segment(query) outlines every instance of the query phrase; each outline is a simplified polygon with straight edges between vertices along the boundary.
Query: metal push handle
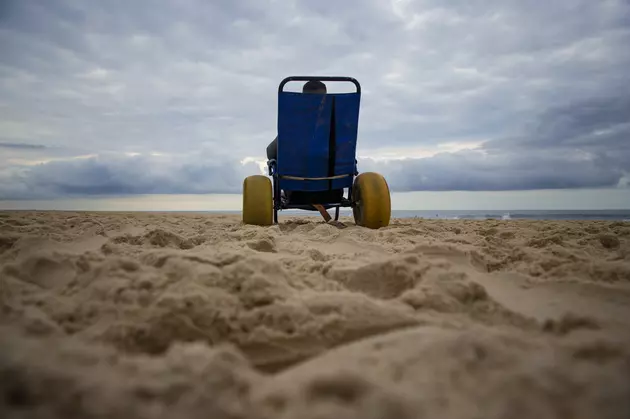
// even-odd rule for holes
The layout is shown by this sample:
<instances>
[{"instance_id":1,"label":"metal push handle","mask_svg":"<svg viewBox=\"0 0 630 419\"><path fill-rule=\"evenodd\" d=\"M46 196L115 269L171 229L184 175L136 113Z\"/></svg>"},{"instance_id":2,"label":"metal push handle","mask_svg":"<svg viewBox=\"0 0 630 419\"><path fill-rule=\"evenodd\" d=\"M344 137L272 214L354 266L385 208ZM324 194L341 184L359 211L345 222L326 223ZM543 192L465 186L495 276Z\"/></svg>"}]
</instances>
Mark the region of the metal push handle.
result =
<instances>
[{"instance_id":1,"label":"metal push handle","mask_svg":"<svg viewBox=\"0 0 630 419\"><path fill-rule=\"evenodd\" d=\"M359 83L355 78L342 76L291 76L286 78L280 83L278 92L282 94L284 86L289 82L294 81L321 81L323 82L328 81L332 81L349 82L353 83L356 87L356 93L361 93L361 87Z\"/></svg>"}]
</instances>

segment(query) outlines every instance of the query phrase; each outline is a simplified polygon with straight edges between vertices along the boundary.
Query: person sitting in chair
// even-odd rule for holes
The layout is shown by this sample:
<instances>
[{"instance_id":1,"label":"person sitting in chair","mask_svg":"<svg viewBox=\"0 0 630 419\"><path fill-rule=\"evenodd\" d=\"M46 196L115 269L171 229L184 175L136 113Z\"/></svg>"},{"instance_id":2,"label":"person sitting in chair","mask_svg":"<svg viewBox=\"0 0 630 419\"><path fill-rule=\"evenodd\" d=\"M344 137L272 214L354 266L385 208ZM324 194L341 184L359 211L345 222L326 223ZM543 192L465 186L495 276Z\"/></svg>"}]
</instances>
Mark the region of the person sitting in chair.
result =
<instances>
[{"instance_id":1,"label":"person sitting in chair","mask_svg":"<svg viewBox=\"0 0 630 419\"><path fill-rule=\"evenodd\" d=\"M302 93L326 94L327 90L326 85L320 81L309 81L303 85ZM266 151L268 160L277 159L277 135L274 140L268 145Z\"/></svg>"}]
</instances>

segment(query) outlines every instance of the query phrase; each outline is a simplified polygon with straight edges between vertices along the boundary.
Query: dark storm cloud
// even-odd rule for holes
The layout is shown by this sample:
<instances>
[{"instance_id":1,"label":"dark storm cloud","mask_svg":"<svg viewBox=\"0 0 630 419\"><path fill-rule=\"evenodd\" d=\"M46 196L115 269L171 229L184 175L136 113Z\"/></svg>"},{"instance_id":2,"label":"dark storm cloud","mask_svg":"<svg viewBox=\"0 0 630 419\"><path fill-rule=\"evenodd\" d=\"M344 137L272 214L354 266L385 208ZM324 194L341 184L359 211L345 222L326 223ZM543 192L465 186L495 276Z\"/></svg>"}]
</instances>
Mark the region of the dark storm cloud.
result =
<instances>
[{"instance_id":1,"label":"dark storm cloud","mask_svg":"<svg viewBox=\"0 0 630 419\"><path fill-rule=\"evenodd\" d=\"M205 159L192 159L188 156L181 156L178 161L166 160L159 156L102 156L50 162L36 165L26 170L18 170L0 175L0 197L8 196L14 199L46 198L112 194L119 195L135 194L210 193L240 193L244 177L257 171L252 162L244 165L233 159L215 159L207 154Z\"/></svg>"},{"instance_id":2,"label":"dark storm cloud","mask_svg":"<svg viewBox=\"0 0 630 419\"><path fill-rule=\"evenodd\" d=\"M467 2L428 0L270 1L190 0L154 2L148 0L93 2L62 0L0 1L0 130L13 146L0 159L0 196L111 192L147 193L237 191L244 171L239 161L246 157L263 159L265 146L275 136L277 83L290 74L354 75L364 85L358 153L376 158L383 147L404 157L409 149L432 150L444 143L484 143L479 149L386 163L363 161L363 165L386 173L394 190L480 190L579 187L616 185L628 170L630 55L630 5L626 0L500 1ZM132 161L138 174L122 166ZM46 149L29 149L29 144L45 145ZM135 160L124 153L141 153ZM173 175L167 176L161 166L168 167Z\"/></svg>"},{"instance_id":3,"label":"dark storm cloud","mask_svg":"<svg viewBox=\"0 0 630 419\"><path fill-rule=\"evenodd\" d=\"M364 170L376 170L384 175L395 191L417 191L421 190L438 191L456 190L463 191L489 191L607 187L616 186L624 175L624 171L616 165L610 165L611 159L601 156L586 157L579 155L567 156L546 151L532 152L525 155L514 152L504 152L490 155L475 151L446 153L429 158L405 160L393 163L376 163L368 160L360 162Z\"/></svg>"},{"instance_id":4,"label":"dark storm cloud","mask_svg":"<svg viewBox=\"0 0 630 419\"><path fill-rule=\"evenodd\" d=\"M478 149L453 153L444 153L428 158L382 163L366 160L362 169L380 171L388 178L394 189L407 191L420 190L484 190L488 191L606 187L629 186L622 181L630 174L630 97L616 95L606 98L595 98L591 100L550 108L534 117L532 124L522 131L520 136L489 141Z\"/></svg>"},{"instance_id":5,"label":"dark storm cloud","mask_svg":"<svg viewBox=\"0 0 630 419\"><path fill-rule=\"evenodd\" d=\"M47 147L46 146L39 144L26 144L20 143L4 142L0 142L0 148L30 150L35 150L44 149Z\"/></svg>"}]
</instances>

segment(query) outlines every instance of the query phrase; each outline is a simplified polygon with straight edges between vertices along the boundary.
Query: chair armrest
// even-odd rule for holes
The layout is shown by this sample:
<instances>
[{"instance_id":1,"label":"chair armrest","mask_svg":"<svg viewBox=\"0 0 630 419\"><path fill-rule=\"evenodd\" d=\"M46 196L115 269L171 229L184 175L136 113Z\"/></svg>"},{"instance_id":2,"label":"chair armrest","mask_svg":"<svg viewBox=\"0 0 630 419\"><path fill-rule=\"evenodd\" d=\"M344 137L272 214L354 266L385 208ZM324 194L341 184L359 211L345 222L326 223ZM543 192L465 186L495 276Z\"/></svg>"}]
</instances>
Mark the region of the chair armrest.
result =
<instances>
[{"instance_id":1,"label":"chair armrest","mask_svg":"<svg viewBox=\"0 0 630 419\"><path fill-rule=\"evenodd\" d=\"M271 176L275 175L277 166L277 162L276 159L271 159L267 161L268 171L270 176Z\"/></svg>"}]
</instances>

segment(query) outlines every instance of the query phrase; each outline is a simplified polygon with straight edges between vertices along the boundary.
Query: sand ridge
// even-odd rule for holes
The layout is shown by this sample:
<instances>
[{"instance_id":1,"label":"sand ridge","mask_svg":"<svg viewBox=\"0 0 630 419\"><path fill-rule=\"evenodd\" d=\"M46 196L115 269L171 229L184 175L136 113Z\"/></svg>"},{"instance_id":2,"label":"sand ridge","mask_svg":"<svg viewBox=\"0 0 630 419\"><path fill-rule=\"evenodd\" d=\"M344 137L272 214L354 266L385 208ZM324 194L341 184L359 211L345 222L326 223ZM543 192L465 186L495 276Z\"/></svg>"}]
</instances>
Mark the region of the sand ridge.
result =
<instances>
[{"instance_id":1,"label":"sand ridge","mask_svg":"<svg viewBox=\"0 0 630 419\"><path fill-rule=\"evenodd\" d=\"M442 220L400 219L381 231L361 228L342 217L348 228L339 229L310 217L289 218L272 227L242 226L238 216L179 213L0 212L0 391L4 397L0 410L4 417L203 417L232 418L541 417L630 417L630 223L594 221Z\"/></svg>"}]
</instances>

